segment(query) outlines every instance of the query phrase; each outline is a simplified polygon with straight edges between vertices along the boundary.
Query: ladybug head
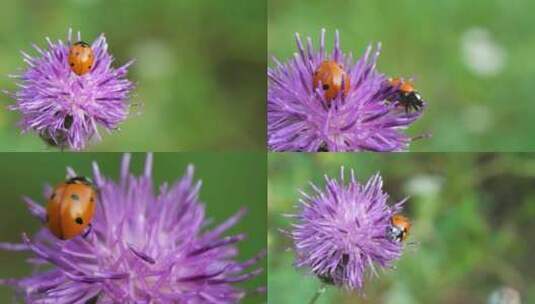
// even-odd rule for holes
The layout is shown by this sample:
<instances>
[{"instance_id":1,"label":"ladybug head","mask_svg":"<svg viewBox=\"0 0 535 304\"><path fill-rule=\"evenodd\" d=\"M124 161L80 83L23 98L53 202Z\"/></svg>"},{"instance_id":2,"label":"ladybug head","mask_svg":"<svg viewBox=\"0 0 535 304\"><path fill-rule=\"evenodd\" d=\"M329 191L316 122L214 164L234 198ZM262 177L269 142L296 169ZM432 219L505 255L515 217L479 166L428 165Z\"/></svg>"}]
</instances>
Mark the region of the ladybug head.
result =
<instances>
[{"instance_id":1,"label":"ladybug head","mask_svg":"<svg viewBox=\"0 0 535 304\"><path fill-rule=\"evenodd\" d=\"M82 184L90 186L93 186L93 183L90 178L83 176L78 176L70 178L65 182L68 184Z\"/></svg>"},{"instance_id":2,"label":"ladybug head","mask_svg":"<svg viewBox=\"0 0 535 304\"><path fill-rule=\"evenodd\" d=\"M74 46L89 47L89 44L83 41L79 41L75 43L74 42Z\"/></svg>"}]
</instances>

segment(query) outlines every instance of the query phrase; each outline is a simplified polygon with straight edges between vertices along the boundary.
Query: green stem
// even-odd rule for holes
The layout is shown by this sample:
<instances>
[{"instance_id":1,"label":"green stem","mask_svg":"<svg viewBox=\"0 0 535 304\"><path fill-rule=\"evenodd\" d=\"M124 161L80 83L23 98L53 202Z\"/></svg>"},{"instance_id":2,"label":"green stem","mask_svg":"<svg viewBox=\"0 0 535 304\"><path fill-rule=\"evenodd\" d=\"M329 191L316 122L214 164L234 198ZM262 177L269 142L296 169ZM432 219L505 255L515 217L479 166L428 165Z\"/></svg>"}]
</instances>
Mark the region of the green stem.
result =
<instances>
[{"instance_id":1,"label":"green stem","mask_svg":"<svg viewBox=\"0 0 535 304\"><path fill-rule=\"evenodd\" d=\"M323 282L317 290L313 297L309 302L309 304L315 304L319 297L324 293L325 293L326 290L326 286Z\"/></svg>"}]
</instances>

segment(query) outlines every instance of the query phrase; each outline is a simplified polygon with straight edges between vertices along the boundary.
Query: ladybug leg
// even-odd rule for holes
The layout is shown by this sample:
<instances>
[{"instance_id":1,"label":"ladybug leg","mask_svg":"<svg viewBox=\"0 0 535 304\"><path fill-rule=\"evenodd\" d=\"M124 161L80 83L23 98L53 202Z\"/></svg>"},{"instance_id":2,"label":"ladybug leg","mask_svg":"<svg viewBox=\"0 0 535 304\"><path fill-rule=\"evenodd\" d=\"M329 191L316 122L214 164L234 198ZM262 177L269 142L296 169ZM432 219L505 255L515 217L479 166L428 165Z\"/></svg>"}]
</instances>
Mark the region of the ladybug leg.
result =
<instances>
[{"instance_id":1,"label":"ladybug leg","mask_svg":"<svg viewBox=\"0 0 535 304\"><path fill-rule=\"evenodd\" d=\"M417 103L413 103L413 105L412 106L415 111L419 111L419 104Z\"/></svg>"},{"instance_id":2,"label":"ladybug leg","mask_svg":"<svg viewBox=\"0 0 535 304\"><path fill-rule=\"evenodd\" d=\"M87 237L92 230L92 225L93 224L89 223L85 233L84 233L82 237L85 238Z\"/></svg>"},{"instance_id":3,"label":"ladybug leg","mask_svg":"<svg viewBox=\"0 0 535 304\"><path fill-rule=\"evenodd\" d=\"M419 99L415 105L415 107L417 111L421 110L421 109L423 106L423 102L420 100Z\"/></svg>"}]
</instances>

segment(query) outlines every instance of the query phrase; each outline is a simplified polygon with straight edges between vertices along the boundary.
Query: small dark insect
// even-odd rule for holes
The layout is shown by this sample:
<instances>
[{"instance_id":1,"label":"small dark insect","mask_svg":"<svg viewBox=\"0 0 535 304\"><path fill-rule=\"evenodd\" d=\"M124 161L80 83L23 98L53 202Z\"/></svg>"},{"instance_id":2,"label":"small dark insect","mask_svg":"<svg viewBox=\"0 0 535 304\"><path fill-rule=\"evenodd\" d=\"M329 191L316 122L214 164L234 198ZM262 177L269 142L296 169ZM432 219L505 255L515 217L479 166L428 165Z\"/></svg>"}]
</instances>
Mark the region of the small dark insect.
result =
<instances>
[{"instance_id":1,"label":"small dark insect","mask_svg":"<svg viewBox=\"0 0 535 304\"><path fill-rule=\"evenodd\" d=\"M414 88L413 84L400 78L394 78L389 80L391 86L399 87L399 91L391 101L396 101L404 108L406 113L410 112L412 110L419 111L423 108L424 104L423 100L420 94Z\"/></svg>"},{"instance_id":2,"label":"small dark insect","mask_svg":"<svg viewBox=\"0 0 535 304\"><path fill-rule=\"evenodd\" d=\"M64 120L63 127L64 125L64 128L68 130L72 126L73 120L73 116L71 115L67 115Z\"/></svg>"},{"instance_id":3,"label":"small dark insect","mask_svg":"<svg viewBox=\"0 0 535 304\"><path fill-rule=\"evenodd\" d=\"M47 130L42 130L44 131L39 132L39 137L48 145L52 147L58 148L62 150L68 147L68 143L67 134L58 130L54 138Z\"/></svg>"},{"instance_id":4,"label":"small dark insect","mask_svg":"<svg viewBox=\"0 0 535 304\"><path fill-rule=\"evenodd\" d=\"M396 242L400 242L405 241L409 233L411 226L410 220L406 217L400 214L394 214L391 219L391 224L387 230L387 237L391 240Z\"/></svg>"},{"instance_id":5,"label":"small dark insect","mask_svg":"<svg viewBox=\"0 0 535 304\"><path fill-rule=\"evenodd\" d=\"M328 147L326 143L322 143L318 149L317 152L329 152Z\"/></svg>"},{"instance_id":6,"label":"small dark insect","mask_svg":"<svg viewBox=\"0 0 535 304\"><path fill-rule=\"evenodd\" d=\"M342 258L336 267L334 272L334 276L339 277L343 277L343 274L349 262L349 256L348 254L344 254L343 253ZM335 285L336 281L332 274L322 274L317 276L319 279L326 284L331 285Z\"/></svg>"}]
</instances>

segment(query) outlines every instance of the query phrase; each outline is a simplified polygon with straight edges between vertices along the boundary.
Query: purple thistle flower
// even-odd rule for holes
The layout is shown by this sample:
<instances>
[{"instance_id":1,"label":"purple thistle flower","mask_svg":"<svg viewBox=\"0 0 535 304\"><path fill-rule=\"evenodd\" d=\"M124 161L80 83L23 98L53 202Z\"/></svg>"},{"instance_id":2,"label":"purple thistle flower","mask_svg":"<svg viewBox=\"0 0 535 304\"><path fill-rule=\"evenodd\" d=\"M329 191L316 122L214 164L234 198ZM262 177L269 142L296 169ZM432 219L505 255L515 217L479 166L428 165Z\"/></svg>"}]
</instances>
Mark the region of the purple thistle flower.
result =
<instances>
[{"instance_id":1,"label":"purple thistle flower","mask_svg":"<svg viewBox=\"0 0 535 304\"><path fill-rule=\"evenodd\" d=\"M390 267L393 261L398 259L402 252L402 244L389 238L387 232L391 225L391 217L401 211L404 200L392 206L387 205L388 195L382 191L382 180L379 174L374 175L365 185L359 184L351 170L351 180L345 184L343 166L340 172L340 180L332 179L326 176L326 185L324 191L312 184L315 194L311 195L301 192L302 197L300 201L301 209L299 214L291 216L297 220L293 225L293 229L289 234L294 241L296 254L296 267L306 269L326 283L344 287L351 290L361 290L363 286L364 274L369 273L377 275L376 266L383 267Z\"/></svg>"},{"instance_id":2,"label":"purple thistle flower","mask_svg":"<svg viewBox=\"0 0 535 304\"><path fill-rule=\"evenodd\" d=\"M119 124L126 119L128 112L128 102L129 96L134 87L133 83L126 78L127 70L132 61L116 69L112 67L113 58L108 52L108 45L103 34L91 44L94 55L94 63L89 73L79 76L74 73L68 63L68 57L70 46L74 43L81 40L81 35L78 31L77 41L72 41L72 30L69 30L67 44L59 40L56 44L47 37L48 49L44 50L33 44L33 46L40 56L33 57L24 52L22 54L28 66L26 70L18 75L10 75L17 80L19 89L16 93L5 92L17 102L9 108L21 112L22 117L19 125L25 133L30 130L36 131L44 141L53 146L78 150L84 149L88 140L95 136L100 139L97 128L98 124L109 131L117 129Z\"/></svg>"},{"instance_id":3,"label":"purple thistle flower","mask_svg":"<svg viewBox=\"0 0 535 304\"><path fill-rule=\"evenodd\" d=\"M8 250L25 250L33 252L34 256L29 262L36 265L52 265L47 270L36 272L27 278L0 280L0 284L7 284L22 290L28 303L83 303L98 296L97 303L237 303L246 293L233 284L256 277L263 269L246 270L257 263L264 253L243 262L236 261L238 251L235 244L244 239L244 234L222 237L223 233L238 222L246 211L242 210L211 230L207 229L208 222L205 218L204 209L198 198L201 183L193 181L193 167L189 166L185 175L181 180L171 186L163 183L157 196L153 192L151 172L152 168L152 155L147 156L143 175L138 177L129 173L130 155L126 154L123 159L118 183L107 179L101 175L97 164L93 164L94 178L99 194L96 211L92 223L92 229L86 237L79 236L65 242L52 235L47 228L41 229L33 239L23 233L23 244L0 244L0 248ZM46 210L39 204L26 197L30 212L44 223ZM47 198L52 190L49 186L45 192ZM75 177L75 172L69 168L68 174Z\"/></svg>"},{"instance_id":4,"label":"purple thistle flower","mask_svg":"<svg viewBox=\"0 0 535 304\"><path fill-rule=\"evenodd\" d=\"M330 151L334 152L351 151L403 151L408 149L411 138L401 132L421 116L422 111L406 112L396 98L401 88L391 85L386 77L375 69L376 62L380 52L380 44L374 52L372 46L368 47L363 57L354 62L352 54L344 54L340 47L339 34L336 30L334 50L328 55L325 50L325 29L321 33L320 47L319 51L314 50L311 38L307 37L307 44L305 49L298 33L296 37L298 50L293 59L284 64L275 59L276 68L268 68L268 148L273 151L303 151L307 152ZM326 100L325 95L319 86L315 89L313 83L314 73L323 61L335 61L347 74L350 85L347 94L338 94L333 100Z\"/></svg>"}]
</instances>

